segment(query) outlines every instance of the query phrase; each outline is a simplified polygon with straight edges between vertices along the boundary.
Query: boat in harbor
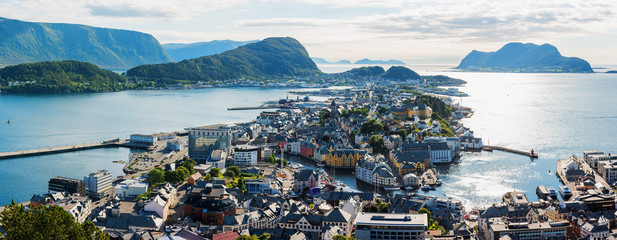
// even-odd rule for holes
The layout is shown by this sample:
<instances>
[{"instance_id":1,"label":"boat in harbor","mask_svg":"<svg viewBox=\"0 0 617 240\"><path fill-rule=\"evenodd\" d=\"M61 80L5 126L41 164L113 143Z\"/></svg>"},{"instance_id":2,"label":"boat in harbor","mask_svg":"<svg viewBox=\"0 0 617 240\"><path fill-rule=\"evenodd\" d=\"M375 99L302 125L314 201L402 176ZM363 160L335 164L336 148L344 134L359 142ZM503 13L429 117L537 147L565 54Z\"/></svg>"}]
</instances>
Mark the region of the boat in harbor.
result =
<instances>
[{"instance_id":1,"label":"boat in harbor","mask_svg":"<svg viewBox=\"0 0 617 240\"><path fill-rule=\"evenodd\" d=\"M322 163L317 163L317 165L316 163L317 167L323 168L325 165Z\"/></svg>"},{"instance_id":2,"label":"boat in harbor","mask_svg":"<svg viewBox=\"0 0 617 240\"><path fill-rule=\"evenodd\" d=\"M552 187L548 187L547 189L549 193L549 197L552 198L556 199L557 198L557 194L556 190Z\"/></svg>"},{"instance_id":3,"label":"boat in harbor","mask_svg":"<svg viewBox=\"0 0 617 240\"><path fill-rule=\"evenodd\" d=\"M385 190L389 191L393 191L400 190L400 187L384 187Z\"/></svg>"},{"instance_id":4,"label":"boat in harbor","mask_svg":"<svg viewBox=\"0 0 617 240\"><path fill-rule=\"evenodd\" d=\"M409 190L410 191L416 189L414 187L410 186L405 186L404 188L405 190Z\"/></svg>"},{"instance_id":5,"label":"boat in harbor","mask_svg":"<svg viewBox=\"0 0 617 240\"><path fill-rule=\"evenodd\" d=\"M559 191L562 197L566 200L568 200L572 195L572 194L568 186L564 185L560 185L562 186L559 186Z\"/></svg>"},{"instance_id":6,"label":"boat in harbor","mask_svg":"<svg viewBox=\"0 0 617 240\"><path fill-rule=\"evenodd\" d=\"M426 191L435 190L435 187L430 186L428 185L424 185L421 189L422 191Z\"/></svg>"},{"instance_id":7,"label":"boat in harbor","mask_svg":"<svg viewBox=\"0 0 617 240\"><path fill-rule=\"evenodd\" d=\"M435 184L437 186L441 186L442 184L441 180L438 179Z\"/></svg>"},{"instance_id":8,"label":"boat in harbor","mask_svg":"<svg viewBox=\"0 0 617 240\"><path fill-rule=\"evenodd\" d=\"M550 193L546 187L542 185L539 185L536 189L536 193L541 199L548 200L550 197Z\"/></svg>"}]
</instances>

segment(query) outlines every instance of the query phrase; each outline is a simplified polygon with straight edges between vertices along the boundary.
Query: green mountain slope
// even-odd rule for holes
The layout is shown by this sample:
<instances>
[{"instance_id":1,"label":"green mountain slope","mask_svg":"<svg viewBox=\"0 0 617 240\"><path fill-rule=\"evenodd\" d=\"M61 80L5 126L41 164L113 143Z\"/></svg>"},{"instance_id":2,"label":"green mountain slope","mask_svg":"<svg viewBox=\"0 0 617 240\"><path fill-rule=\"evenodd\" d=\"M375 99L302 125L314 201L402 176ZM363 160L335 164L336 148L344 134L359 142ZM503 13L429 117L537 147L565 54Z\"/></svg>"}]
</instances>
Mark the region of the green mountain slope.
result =
<instances>
[{"instance_id":1,"label":"green mountain slope","mask_svg":"<svg viewBox=\"0 0 617 240\"><path fill-rule=\"evenodd\" d=\"M574 57L565 57L561 55L557 48L549 44L538 45L530 43L525 44L516 42L506 44L496 52L482 52L474 50L463 59L457 68L462 70L473 71L513 72L576 72L589 73L594 72L588 62L582 59Z\"/></svg>"},{"instance_id":2,"label":"green mountain slope","mask_svg":"<svg viewBox=\"0 0 617 240\"><path fill-rule=\"evenodd\" d=\"M127 71L127 76L156 80L177 80L200 81L225 80L246 77L258 78L262 77L283 76L304 76L317 74L321 72L309 56L305 48L296 40L287 36L286 38L268 38L258 42L245 45L219 54L181 61L182 62L138 66Z\"/></svg>"},{"instance_id":3,"label":"green mountain slope","mask_svg":"<svg viewBox=\"0 0 617 240\"><path fill-rule=\"evenodd\" d=\"M124 84L126 78L112 71L102 69L91 63L81 62L68 60L62 61L28 63L10 66L0 69L0 88L4 88L9 93L70 93L91 92L118 91L128 88Z\"/></svg>"},{"instance_id":4,"label":"green mountain slope","mask_svg":"<svg viewBox=\"0 0 617 240\"><path fill-rule=\"evenodd\" d=\"M243 41L221 40L215 40L213 41L205 42L189 43L191 44L174 43L162 44L163 49L165 50L174 61L181 61L187 59L189 59L221 53L225 51L231 50L244 45L251 43L258 42L256 41Z\"/></svg>"},{"instance_id":5,"label":"green mountain slope","mask_svg":"<svg viewBox=\"0 0 617 240\"><path fill-rule=\"evenodd\" d=\"M134 31L100 28L74 24L48 23L39 23L27 22L4 18L0 18L0 65L4 66L30 62L65 60L75 60L93 63L103 68L118 69L125 69L144 64L171 62L172 60L165 52L157 40L152 35Z\"/></svg>"}]
</instances>

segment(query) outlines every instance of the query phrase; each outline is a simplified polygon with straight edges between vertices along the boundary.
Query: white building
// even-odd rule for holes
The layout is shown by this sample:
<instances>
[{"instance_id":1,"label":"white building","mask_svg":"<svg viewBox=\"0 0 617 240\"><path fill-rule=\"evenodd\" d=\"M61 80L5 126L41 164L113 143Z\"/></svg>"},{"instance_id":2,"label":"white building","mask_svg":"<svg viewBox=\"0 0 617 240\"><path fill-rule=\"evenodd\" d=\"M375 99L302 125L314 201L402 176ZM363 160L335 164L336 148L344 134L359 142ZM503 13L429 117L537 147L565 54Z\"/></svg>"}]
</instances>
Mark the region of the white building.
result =
<instances>
[{"instance_id":1,"label":"white building","mask_svg":"<svg viewBox=\"0 0 617 240\"><path fill-rule=\"evenodd\" d=\"M233 138L231 128L227 125L218 124L214 125L192 128L188 129L189 133L189 157L199 162L205 161L209 160L213 151L219 149L224 152L228 152L228 150L231 146L231 142Z\"/></svg>"},{"instance_id":2,"label":"white building","mask_svg":"<svg viewBox=\"0 0 617 240\"><path fill-rule=\"evenodd\" d=\"M169 150L174 151L180 151L184 149L185 143L179 140L171 140L173 141L168 141L167 144L166 148Z\"/></svg>"},{"instance_id":3,"label":"white building","mask_svg":"<svg viewBox=\"0 0 617 240\"><path fill-rule=\"evenodd\" d=\"M91 201L88 197L84 196L71 196L56 203L56 205L63 207L75 220L75 221L79 223L83 223L88 220L88 218L91 213L92 209L91 205Z\"/></svg>"},{"instance_id":4,"label":"white building","mask_svg":"<svg viewBox=\"0 0 617 240\"><path fill-rule=\"evenodd\" d=\"M598 171L607 183L610 184L617 182L617 161L611 160L609 161L601 161L599 164L599 169Z\"/></svg>"},{"instance_id":5,"label":"white building","mask_svg":"<svg viewBox=\"0 0 617 240\"><path fill-rule=\"evenodd\" d=\"M158 139L156 136L152 135L137 134L133 134L131 135L130 136L130 141L131 143L140 144L151 145L155 145Z\"/></svg>"},{"instance_id":6,"label":"white building","mask_svg":"<svg viewBox=\"0 0 617 240\"><path fill-rule=\"evenodd\" d=\"M293 140L295 141L290 141L286 146L288 153L292 154L293 155L300 155L301 153L301 148L302 142L297 140Z\"/></svg>"},{"instance_id":7,"label":"white building","mask_svg":"<svg viewBox=\"0 0 617 240\"><path fill-rule=\"evenodd\" d=\"M158 216L165 220L167 217L169 209L169 205L167 201L162 198L158 195L156 195L156 196L150 199L144 206L144 211L149 211L156 212Z\"/></svg>"},{"instance_id":8,"label":"white building","mask_svg":"<svg viewBox=\"0 0 617 240\"><path fill-rule=\"evenodd\" d=\"M426 214L409 214L375 213L360 213L355 219L355 237L359 240L395 239L408 240L419 240L425 238L425 231L427 228L428 222Z\"/></svg>"},{"instance_id":9,"label":"white building","mask_svg":"<svg viewBox=\"0 0 617 240\"><path fill-rule=\"evenodd\" d=\"M409 186L416 187L420 185L420 181L418 176L413 173L408 173L403 176L403 181L405 186Z\"/></svg>"},{"instance_id":10,"label":"white building","mask_svg":"<svg viewBox=\"0 0 617 240\"><path fill-rule=\"evenodd\" d=\"M239 165L252 165L257 164L257 163L261 158L261 150L259 147L247 145L239 145L241 146L236 146L234 153L234 164Z\"/></svg>"},{"instance_id":11,"label":"white building","mask_svg":"<svg viewBox=\"0 0 617 240\"><path fill-rule=\"evenodd\" d=\"M148 191L148 184L140 181L136 179L127 179L118 184L114 188L114 194L118 197L123 200L129 201L134 200L138 196Z\"/></svg>"},{"instance_id":12,"label":"white building","mask_svg":"<svg viewBox=\"0 0 617 240\"><path fill-rule=\"evenodd\" d=\"M387 165L385 161L380 161L367 154L362 157L356 164L355 169L355 174L356 178L362 181L373 185L387 187L396 185L396 180L389 165Z\"/></svg>"},{"instance_id":13,"label":"white building","mask_svg":"<svg viewBox=\"0 0 617 240\"><path fill-rule=\"evenodd\" d=\"M106 170L100 170L95 173L92 173L84 177L85 182L88 196L94 199L100 199L106 196L113 194L112 177L111 173Z\"/></svg>"},{"instance_id":14,"label":"white building","mask_svg":"<svg viewBox=\"0 0 617 240\"><path fill-rule=\"evenodd\" d=\"M448 163L452 162L452 152L448 145L445 143L430 143L429 145L429 149L430 159L431 163Z\"/></svg>"}]
</instances>

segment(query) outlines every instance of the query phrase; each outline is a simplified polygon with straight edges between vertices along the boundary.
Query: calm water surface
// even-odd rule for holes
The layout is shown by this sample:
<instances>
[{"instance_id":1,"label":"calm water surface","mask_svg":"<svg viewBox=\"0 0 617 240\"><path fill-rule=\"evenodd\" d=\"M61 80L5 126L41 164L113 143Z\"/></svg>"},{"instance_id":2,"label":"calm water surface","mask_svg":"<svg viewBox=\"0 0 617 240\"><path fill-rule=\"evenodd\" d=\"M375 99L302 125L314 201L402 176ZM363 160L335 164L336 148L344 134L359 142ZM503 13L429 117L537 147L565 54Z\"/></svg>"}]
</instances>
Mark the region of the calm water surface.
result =
<instances>
[{"instance_id":1,"label":"calm water surface","mask_svg":"<svg viewBox=\"0 0 617 240\"><path fill-rule=\"evenodd\" d=\"M474 117L462 121L487 143L524 150L533 149L540 153L539 159L533 161L526 157L496 151L492 153L465 153L460 164L439 167L445 185L428 194L456 197L464 201L467 207L484 206L499 200L506 191L519 190L527 192L528 198L535 201L535 187L539 184L556 187L560 184L554 174L555 162L573 153L579 155L586 149L596 149L607 152L617 152L617 143L613 140L617 130L617 98L613 97L617 90L617 75L602 74L527 74L439 72L418 71L422 74L442 74L463 79L469 83L460 90L470 93L471 97L462 98L463 105L474 108ZM228 107L253 106L287 96L287 90L252 88L147 91L130 91L94 94L24 96L20 95L0 95L0 120L9 119L14 123L0 125L0 152L90 142L119 137L125 138L134 133L149 133L180 130L187 127L219 123L243 122L254 119L260 111L226 111ZM130 150L112 148L0 161L0 204L7 203L12 197L17 201L26 201L35 193L45 193L48 179L58 175L78 178L97 169L107 168L116 176L121 174L121 165L112 163L113 160L126 160ZM336 171L336 177L353 187L368 191L372 188L356 182L350 172ZM350 66L329 66L330 71L340 71Z\"/></svg>"}]
</instances>

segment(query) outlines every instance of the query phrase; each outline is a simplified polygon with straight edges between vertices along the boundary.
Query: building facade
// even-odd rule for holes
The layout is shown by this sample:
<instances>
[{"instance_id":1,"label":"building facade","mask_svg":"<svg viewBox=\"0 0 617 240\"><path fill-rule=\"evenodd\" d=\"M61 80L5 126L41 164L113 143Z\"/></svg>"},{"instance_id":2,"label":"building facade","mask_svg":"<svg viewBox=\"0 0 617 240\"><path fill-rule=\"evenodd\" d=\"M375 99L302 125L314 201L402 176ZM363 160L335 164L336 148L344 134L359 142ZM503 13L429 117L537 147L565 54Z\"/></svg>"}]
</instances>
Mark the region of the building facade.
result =
<instances>
[{"instance_id":1,"label":"building facade","mask_svg":"<svg viewBox=\"0 0 617 240\"><path fill-rule=\"evenodd\" d=\"M398 240L416 240L425 239L425 231L427 228L428 222L426 214L409 214L375 213L361 213L356 216L354 225L355 227L355 237L359 240L395 239Z\"/></svg>"},{"instance_id":2,"label":"building facade","mask_svg":"<svg viewBox=\"0 0 617 240\"><path fill-rule=\"evenodd\" d=\"M101 170L83 177L87 190L87 195L94 199L100 199L106 196L109 196L113 194L112 177L111 173L106 170Z\"/></svg>"},{"instance_id":3,"label":"building facade","mask_svg":"<svg viewBox=\"0 0 617 240\"><path fill-rule=\"evenodd\" d=\"M84 181L76 179L61 177L57 177L51 178L48 184L48 188L50 192L67 192L71 194L78 194L81 196L86 196L86 186Z\"/></svg>"},{"instance_id":4,"label":"building facade","mask_svg":"<svg viewBox=\"0 0 617 240\"><path fill-rule=\"evenodd\" d=\"M237 165L252 165L257 164L258 161L261 161L262 154L261 153L261 148L255 146L245 145L239 145L241 146L236 146L234 152L234 164Z\"/></svg>"},{"instance_id":5,"label":"building facade","mask_svg":"<svg viewBox=\"0 0 617 240\"><path fill-rule=\"evenodd\" d=\"M226 125L218 124L214 125L192 128L189 129L189 157L199 162L208 161L213 151L219 149L227 152L231 145L231 140L233 139L231 129Z\"/></svg>"}]
</instances>

